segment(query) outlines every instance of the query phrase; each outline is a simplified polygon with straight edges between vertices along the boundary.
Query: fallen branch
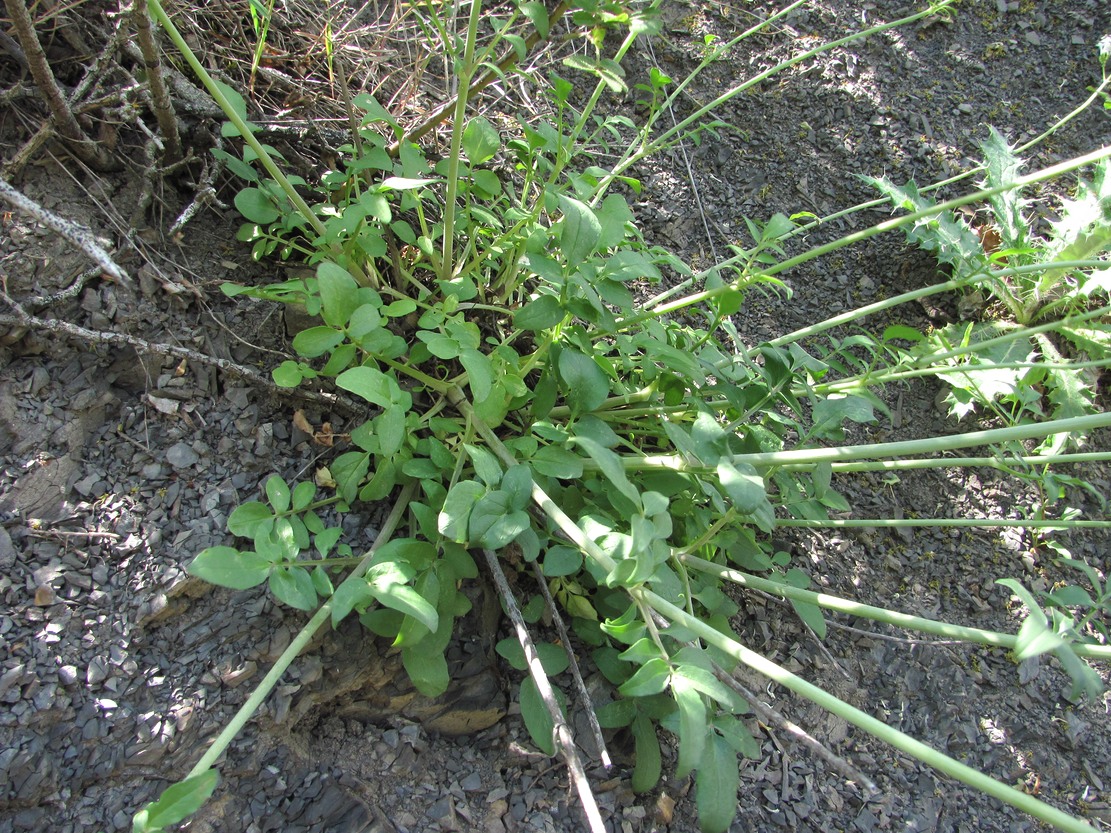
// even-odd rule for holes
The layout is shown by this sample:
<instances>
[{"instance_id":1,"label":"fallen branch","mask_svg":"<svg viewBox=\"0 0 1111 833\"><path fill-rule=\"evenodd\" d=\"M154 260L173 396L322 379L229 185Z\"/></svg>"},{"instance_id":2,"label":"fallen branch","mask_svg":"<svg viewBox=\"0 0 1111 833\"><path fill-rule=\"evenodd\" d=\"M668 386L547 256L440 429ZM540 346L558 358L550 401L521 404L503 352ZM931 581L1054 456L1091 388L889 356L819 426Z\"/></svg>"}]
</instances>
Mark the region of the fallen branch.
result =
<instances>
[{"instance_id":1,"label":"fallen branch","mask_svg":"<svg viewBox=\"0 0 1111 833\"><path fill-rule=\"evenodd\" d=\"M538 653L530 636L515 598L494 552L484 547L483 553L499 593L514 627L517 638L524 651L531 677L553 721L553 740L568 765L572 779L593 833L603 833L606 829L583 767L577 753L571 731L556 700L549 680L541 665Z\"/></svg>"},{"instance_id":2,"label":"fallen branch","mask_svg":"<svg viewBox=\"0 0 1111 833\"><path fill-rule=\"evenodd\" d=\"M22 326L59 335L65 335L91 343L99 343L129 346L142 353L159 355L195 362L214 367L240 378L283 398L297 397L343 412L350 416L363 416L366 410L345 397L297 388L293 389L281 387L259 372L226 359L215 357L184 347L155 343L127 334L89 329L57 319L43 319L31 315L0 289L0 298L15 311L15 315L0 315L0 326Z\"/></svg>"},{"instance_id":3,"label":"fallen branch","mask_svg":"<svg viewBox=\"0 0 1111 833\"><path fill-rule=\"evenodd\" d=\"M46 209L24 195L5 180L0 177L0 197L61 235L83 251L100 266L102 270L126 287L133 289L134 284L128 274L112 260L111 256L97 243L88 229L74 222L61 217Z\"/></svg>"}]
</instances>

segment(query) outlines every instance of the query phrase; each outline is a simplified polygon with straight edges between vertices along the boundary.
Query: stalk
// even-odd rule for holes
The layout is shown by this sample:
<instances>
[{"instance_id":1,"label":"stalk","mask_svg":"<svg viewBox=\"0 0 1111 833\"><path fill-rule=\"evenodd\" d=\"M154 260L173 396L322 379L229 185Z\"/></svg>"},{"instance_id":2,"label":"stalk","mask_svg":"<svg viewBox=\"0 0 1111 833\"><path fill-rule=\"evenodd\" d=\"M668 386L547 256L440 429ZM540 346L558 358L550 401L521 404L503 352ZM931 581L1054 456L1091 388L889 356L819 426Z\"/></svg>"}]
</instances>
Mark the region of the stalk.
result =
<instances>
[{"instance_id":1,"label":"stalk","mask_svg":"<svg viewBox=\"0 0 1111 833\"><path fill-rule=\"evenodd\" d=\"M902 460L885 460L853 462L833 462L831 466L833 473L912 470L936 468L961 468L988 467L1010 472L1015 465L1043 466L1092 462L1105 462L1111 459L1111 452L1082 452L1040 455L944 458L926 458ZM782 471L796 471L813 470L816 464L802 464L796 463L778 467Z\"/></svg>"},{"instance_id":2,"label":"stalk","mask_svg":"<svg viewBox=\"0 0 1111 833\"><path fill-rule=\"evenodd\" d=\"M454 234L462 137L471 82L475 74L474 55L478 24L481 14L481 0L472 0L463 57L457 64L458 90L455 103L444 208L444 225L441 262L441 279L446 281L452 279L454 267L453 258Z\"/></svg>"},{"instance_id":3,"label":"stalk","mask_svg":"<svg viewBox=\"0 0 1111 833\"><path fill-rule=\"evenodd\" d=\"M330 598L318 610L292 641L257 687L186 777L196 776L211 768L261 705L289 666L331 616L332 604ZM373 544L353 571L349 574L344 583L360 580L368 568L376 550L390 539L403 518L416 485L410 484L403 489Z\"/></svg>"},{"instance_id":4,"label":"stalk","mask_svg":"<svg viewBox=\"0 0 1111 833\"><path fill-rule=\"evenodd\" d=\"M867 732L880 740L942 772L1068 833L1096 833L1090 825L1027 794L1005 785L986 775L891 727L765 658L700 619L687 615L685 611L651 591L642 588L636 591L658 612L693 632L702 639L723 651L732 658Z\"/></svg>"},{"instance_id":5,"label":"stalk","mask_svg":"<svg viewBox=\"0 0 1111 833\"><path fill-rule=\"evenodd\" d=\"M880 458L893 458L1042 437L1054 434L1080 432L1111 426L1111 413L1097 414L952 435L915 440L828 448L798 449L774 452L763 452L734 455L731 459L734 464L748 464L759 468L793 464L835 463ZM656 469L679 471L704 472L710 469L705 466L689 464L681 455L650 455L638 458L625 458L621 461L626 471L642 471ZM590 460L584 460L584 471L598 470L597 464Z\"/></svg>"},{"instance_id":6,"label":"stalk","mask_svg":"<svg viewBox=\"0 0 1111 833\"><path fill-rule=\"evenodd\" d=\"M684 553L678 558L689 567L745 587L749 587L780 597L817 605L837 612L890 624L897 627L959 640L1012 650L1018 641L1015 635L953 624L868 605L828 594L802 589L733 569ZM1111 645L1094 645L1071 642L1070 647L1077 655L1100 660L1111 659Z\"/></svg>"},{"instance_id":7,"label":"stalk","mask_svg":"<svg viewBox=\"0 0 1111 833\"><path fill-rule=\"evenodd\" d=\"M952 528L996 528L1051 529L1056 530L1067 528L1111 529L1111 521L1050 519L944 518L861 519L838 519L816 520L792 518L776 520L776 527L816 529L829 528L927 528L931 527Z\"/></svg>"}]
</instances>

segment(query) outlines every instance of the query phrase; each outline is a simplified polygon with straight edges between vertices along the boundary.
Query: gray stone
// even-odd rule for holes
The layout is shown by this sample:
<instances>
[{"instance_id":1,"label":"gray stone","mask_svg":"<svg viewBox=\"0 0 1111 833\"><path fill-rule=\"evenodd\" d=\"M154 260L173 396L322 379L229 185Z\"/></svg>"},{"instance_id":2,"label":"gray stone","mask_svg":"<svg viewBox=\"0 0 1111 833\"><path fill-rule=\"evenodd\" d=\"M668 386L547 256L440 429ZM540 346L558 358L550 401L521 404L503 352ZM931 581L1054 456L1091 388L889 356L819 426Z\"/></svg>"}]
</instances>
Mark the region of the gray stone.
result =
<instances>
[{"instance_id":1,"label":"gray stone","mask_svg":"<svg viewBox=\"0 0 1111 833\"><path fill-rule=\"evenodd\" d=\"M192 447L184 442L179 442L167 449L165 453L166 461L177 469L186 468L195 465L199 459L199 455L194 451Z\"/></svg>"}]
</instances>

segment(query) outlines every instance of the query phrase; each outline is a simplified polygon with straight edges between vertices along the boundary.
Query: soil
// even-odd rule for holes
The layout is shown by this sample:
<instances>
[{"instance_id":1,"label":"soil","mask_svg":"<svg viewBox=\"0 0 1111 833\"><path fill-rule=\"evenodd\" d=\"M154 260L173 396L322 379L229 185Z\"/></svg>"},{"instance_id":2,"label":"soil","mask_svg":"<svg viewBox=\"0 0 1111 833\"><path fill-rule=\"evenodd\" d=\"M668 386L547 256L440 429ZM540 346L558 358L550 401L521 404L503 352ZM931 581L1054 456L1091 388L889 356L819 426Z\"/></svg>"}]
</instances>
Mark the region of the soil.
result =
<instances>
[{"instance_id":1,"label":"soil","mask_svg":"<svg viewBox=\"0 0 1111 833\"><path fill-rule=\"evenodd\" d=\"M255 591L215 590L185 576L184 567L203 547L231 542L224 525L234 506L257 497L265 477L308 478L330 455L293 415L340 434L359 416L319 398L277 397L254 377L95 338L10 326L0 340L0 830L126 830L135 811L188 771L306 620ZM717 115L731 126L643 165L635 212L647 238L705 264L745 237L744 219L807 211L824 216L874 197L857 173L929 183L970 168L989 123L1023 144L1078 104L1099 78L1096 42L1111 30L1111 8L1102 0L961 2L953 20L912 25L810 58L733 101ZM479 585L450 655L456 683L443 699L427 701L408 688L397 659L353 622L315 639L221 761L222 787L186 829L193 831L571 831L585 828L563 764L534 750L515 707L520 675L498 661L490 645L507 632L488 591ZM1065 676L1053 662L1015 664L1004 652L907 635L839 615L821 642L776 600L746 593L734 624L745 643L874 715L957 758L1105 829L1111 826L1111 698L1072 704ZM269 304L225 298L219 284L270 282L282 267L253 261L235 238L236 211L208 207L173 237L162 234L192 195L183 184L159 186L149 224L136 231L132 218L145 186L137 167L103 176L84 171L48 150L39 153L13 184L45 208L86 224L136 280L133 289L86 275L87 260L61 237L15 211L0 218L0 278L8 295L39 316L223 358L264 377L290 350L281 312ZM735 830L1021 831L1043 829L1040 823L935 772L754 675L745 681L761 700L804 729L858 773L845 775L808 751L781 721L751 721L764 757L743 765ZM784 532L776 541L830 593L970 625L1014 632L1023 612L994 580L1010 575L1043 586L1062 578L1048 553L1021 530ZM892 236L867 242L789 273L791 298L754 293L734 321L745 340L754 344L849 308L935 281L936 264ZM1022 517L1039 498L1031 486L980 470L919 472L889 483L870 475L838 481L858 516ZM906 11L900 2L811 3L711 66L675 114L807 47ZM628 57L631 79L654 63L678 78L700 59L706 34L728 39L774 9L766 2L704 2L665 3L664 31ZM611 831L696 830L692 784L667 779L653 792L636 796L629 785L631 743L610 737L614 768L591 767L592 783ZM923 383L892 392L893 418L854 438L871 441L964 431L937 406L938 387ZM1031 154L1030 170L1111 142L1109 112L1084 112ZM6 163L42 115L32 101L16 96L0 114ZM1072 473L1093 487L1068 493L1084 517L1102 518L1109 469L1094 463ZM1111 557L1106 536L1092 532L1060 540L1106 575ZM809 234L808 246L880 220L881 210L834 220ZM372 543L382 515L346 516L346 539L357 552ZM19 64L0 53L0 82L7 88L20 79ZM898 320L925 327L935 310L900 309ZM572 707L577 738L586 738L582 709ZM89 5L85 32L103 23ZM47 297L77 284L69 298Z\"/></svg>"}]
</instances>

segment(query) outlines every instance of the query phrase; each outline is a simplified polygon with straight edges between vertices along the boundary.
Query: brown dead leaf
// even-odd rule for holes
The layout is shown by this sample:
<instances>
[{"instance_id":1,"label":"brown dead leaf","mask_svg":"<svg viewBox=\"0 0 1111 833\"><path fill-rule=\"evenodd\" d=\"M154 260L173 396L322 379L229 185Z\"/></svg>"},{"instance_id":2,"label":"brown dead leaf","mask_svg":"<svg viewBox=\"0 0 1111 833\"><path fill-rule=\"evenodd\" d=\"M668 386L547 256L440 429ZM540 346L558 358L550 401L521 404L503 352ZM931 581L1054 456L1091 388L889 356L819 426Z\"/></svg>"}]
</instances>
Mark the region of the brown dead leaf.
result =
<instances>
[{"instance_id":1,"label":"brown dead leaf","mask_svg":"<svg viewBox=\"0 0 1111 833\"><path fill-rule=\"evenodd\" d=\"M299 409L294 412L292 420L294 427L306 434L311 435L315 434L315 430L304 414L303 410Z\"/></svg>"}]
</instances>

